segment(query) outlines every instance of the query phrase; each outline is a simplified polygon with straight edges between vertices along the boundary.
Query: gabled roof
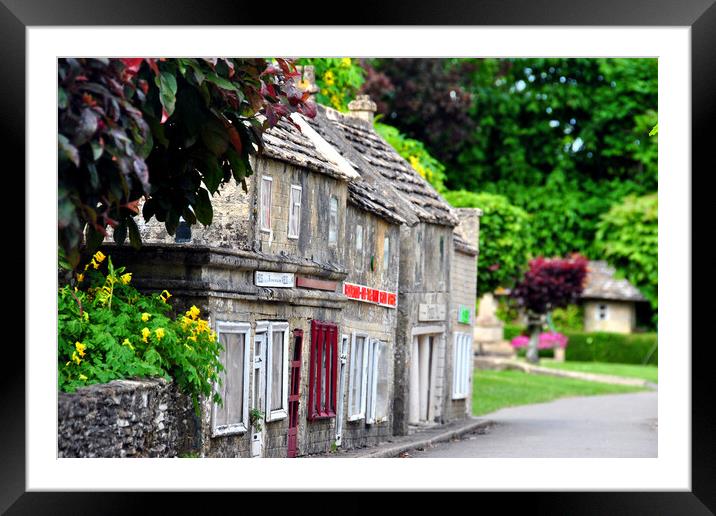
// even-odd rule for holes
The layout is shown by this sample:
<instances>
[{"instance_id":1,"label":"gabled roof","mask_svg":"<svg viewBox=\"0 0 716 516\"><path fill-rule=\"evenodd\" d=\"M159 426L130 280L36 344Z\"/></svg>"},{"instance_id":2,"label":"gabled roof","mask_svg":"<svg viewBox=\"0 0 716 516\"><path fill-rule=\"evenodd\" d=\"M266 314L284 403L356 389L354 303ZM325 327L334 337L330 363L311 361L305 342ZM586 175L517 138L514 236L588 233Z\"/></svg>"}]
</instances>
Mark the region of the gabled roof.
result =
<instances>
[{"instance_id":1,"label":"gabled roof","mask_svg":"<svg viewBox=\"0 0 716 516\"><path fill-rule=\"evenodd\" d=\"M262 156L270 158L336 178L346 180L357 177L357 173L343 167L313 140L311 136L300 130L282 118L277 125L263 133L264 151Z\"/></svg>"},{"instance_id":2,"label":"gabled roof","mask_svg":"<svg viewBox=\"0 0 716 516\"><path fill-rule=\"evenodd\" d=\"M586 280L586 284L581 297L584 299L599 299L629 301L646 301L642 293L626 279L615 279L615 269L605 261L590 261L588 264L588 272Z\"/></svg>"},{"instance_id":3,"label":"gabled roof","mask_svg":"<svg viewBox=\"0 0 716 516\"><path fill-rule=\"evenodd\" d=\"M453 227L460 223L450 206L425 179L421 176L375 130L369 122L343 114L326 106L318 106L317 118L307 121L328 141L341 150L342 154L348 158L362 177L370 182L381 191L393 190L408 203L400 203L412 213L412 217L401 214L408 224L413 225L415 217L420 221ZM333 127L333 142L329 139L331 130L325 127L328 123Z\"/></svg>"},{"instance_id":4,"label":"gabled roof","mask_svg":"<svg viewBox=\"0 0 716 516\"><path fill-rule=\"evenodd\" d=\"M359 178L350 181L348 184L348 199L351 203L364 210L372 213L392 223L400 225L405 223L405 219L399 216L396 211L396 206L386 196L382 195L379 191L364 180Z\"/></svg>"},{"instance_id":5,"label":"gabled roof","mask_svg":"<svg viewBox=\"0 0 716 516\"><path fill-rule=\"evenodd\" d=\"M317 116L312 119L304 118L305 122L325 141L335 149L352 169L356 171L358 177L349 182L349 199L353 204L384 218L392 222L398 222L402 224L414 225L420 221L415 214L411 204L388 182L368 164L352 145L346 140L337 126L325 116L324 106L320 106Z\"/></svg>"}]
</instances>

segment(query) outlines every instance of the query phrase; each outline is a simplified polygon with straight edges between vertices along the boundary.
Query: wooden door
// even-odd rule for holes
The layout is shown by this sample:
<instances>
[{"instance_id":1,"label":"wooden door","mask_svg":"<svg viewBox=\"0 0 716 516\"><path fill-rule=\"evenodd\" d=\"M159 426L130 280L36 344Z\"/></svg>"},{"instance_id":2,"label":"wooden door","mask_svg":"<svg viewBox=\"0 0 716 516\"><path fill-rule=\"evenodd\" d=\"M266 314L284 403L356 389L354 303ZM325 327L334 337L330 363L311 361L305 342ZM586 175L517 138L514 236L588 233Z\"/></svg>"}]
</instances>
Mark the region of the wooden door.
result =
<instances>
[{"instance_id":1,"label":"wooden door","mask_svg":"<svg viewBox=\"0 0 716 516\"><path fill-rule=\"evenodd\" d=\"M303 330L295 329L293 333L294 337L294 343L292 359L290 363L290 383L288 401L289 424L287 442L287 457L291 458L295 458L297 454L298 414L300 398L300 377L303 336Z\"/></svg>"}]
</instances>

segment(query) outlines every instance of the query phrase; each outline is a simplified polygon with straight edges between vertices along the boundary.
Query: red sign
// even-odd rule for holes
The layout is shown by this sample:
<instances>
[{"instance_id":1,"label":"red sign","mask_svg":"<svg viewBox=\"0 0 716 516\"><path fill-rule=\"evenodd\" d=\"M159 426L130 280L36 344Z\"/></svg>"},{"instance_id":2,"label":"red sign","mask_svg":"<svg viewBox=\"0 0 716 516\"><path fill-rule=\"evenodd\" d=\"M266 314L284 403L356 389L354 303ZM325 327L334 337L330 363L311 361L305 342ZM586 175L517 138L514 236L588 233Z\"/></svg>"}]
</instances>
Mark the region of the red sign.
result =
<instances>
[{"instance_id":1,"label":"red sign","mask_svg":"<svg viewBox=\"0 0 716 516\"><path fill-rule=\"evenodd\" d=\"M343 290L345 296L351 299L362 301L392 308L395 308L397 304L397 297L396 293L375 289L362 285L348 283L344 283Z\"/></svg>"}]
</instances>

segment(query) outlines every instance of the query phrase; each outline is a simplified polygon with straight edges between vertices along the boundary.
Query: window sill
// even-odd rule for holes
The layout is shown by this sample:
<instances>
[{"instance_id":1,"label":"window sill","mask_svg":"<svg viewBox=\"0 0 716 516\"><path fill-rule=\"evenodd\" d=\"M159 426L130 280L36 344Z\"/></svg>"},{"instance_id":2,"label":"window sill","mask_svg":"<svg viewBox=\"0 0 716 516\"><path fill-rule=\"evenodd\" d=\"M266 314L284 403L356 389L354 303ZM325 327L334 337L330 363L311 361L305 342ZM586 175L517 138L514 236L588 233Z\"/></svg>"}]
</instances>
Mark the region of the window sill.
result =
<instances>
[{"instance_id":1,"label":"window sill","mask_svg":"<svg viewBox=\"0 0 716 516\"><path fill-rule=\"evenodd\" d=\"M287 411L284 409L277 409L279 410L271 411L270 413L266 419L266 423L269 423L285 419L287 418Z\"/></svg>"},{"instance_id":2,"label":"window sill","mask_svg":"<svg viewBox=\"0 0 716 516\"><path fill-rule=\"evenodd\" d=\"M327 412L329 413L320 413L309 415L308 420L311 421L322 420L331 419L336 417L335 413Z\"/></svg>"},{"instance_id":3,"label":"window sill","mask_svg":"<svg viewBox=\"0 0 716 516\"><path fill-rule=\"evenodd\" d=\"M225 425L213 428L212 427L211 437L218 437L234 435L239 435L243 434L247 432L247 426L243 423L239 423L237 424Z\"/></svg>"}]
</instances>

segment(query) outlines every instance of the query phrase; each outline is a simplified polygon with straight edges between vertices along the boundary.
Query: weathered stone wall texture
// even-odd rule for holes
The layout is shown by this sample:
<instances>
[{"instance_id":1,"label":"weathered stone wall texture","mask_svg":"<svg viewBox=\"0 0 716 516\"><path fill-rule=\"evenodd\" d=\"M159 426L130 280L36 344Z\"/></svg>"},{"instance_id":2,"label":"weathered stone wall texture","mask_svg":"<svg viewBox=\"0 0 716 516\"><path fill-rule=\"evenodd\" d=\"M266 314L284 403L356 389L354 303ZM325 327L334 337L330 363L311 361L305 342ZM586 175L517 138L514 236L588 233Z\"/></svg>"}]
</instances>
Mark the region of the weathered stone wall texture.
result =
<instances>
[{"instance_id":1,"label":"weathered stone wall texture","mask_svg":"<svg viewBox=\"0 0 716 516\"><path fill-rule=\"evenodd\" d=\"M73 393L58 393L58 457L172 457L194 450L196 421L191 401L187 396L181 394L173 383L160 379L144 379L140 380L118 380L103 384L93 385L79 389Z\"/></svg>"}]
</instances>

